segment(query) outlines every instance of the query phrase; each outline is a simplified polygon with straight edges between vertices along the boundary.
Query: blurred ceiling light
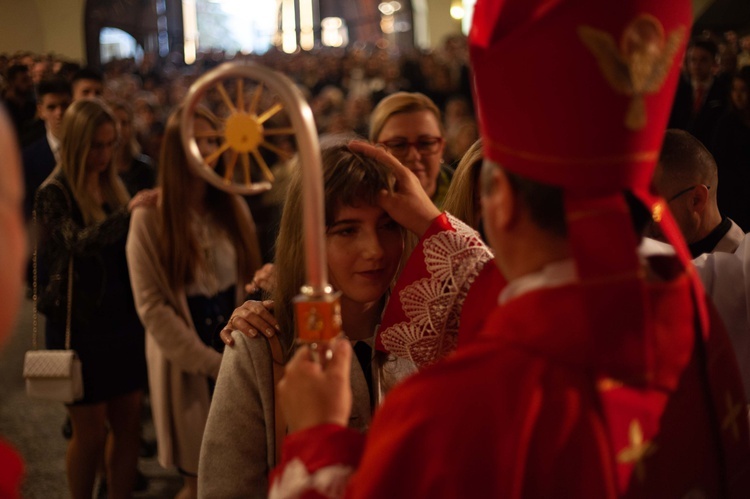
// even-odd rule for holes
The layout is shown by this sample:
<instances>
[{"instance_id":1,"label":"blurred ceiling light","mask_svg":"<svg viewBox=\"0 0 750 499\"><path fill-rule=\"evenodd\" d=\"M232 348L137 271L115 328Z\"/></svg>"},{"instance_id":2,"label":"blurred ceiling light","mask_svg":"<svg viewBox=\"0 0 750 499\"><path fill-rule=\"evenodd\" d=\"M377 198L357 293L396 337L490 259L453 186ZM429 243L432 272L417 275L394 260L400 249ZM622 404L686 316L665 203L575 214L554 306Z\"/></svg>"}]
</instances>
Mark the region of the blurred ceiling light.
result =
<instances>
[{"instance_id":1,"label":"blurred ceiling light","mask_svg":"<svg viewBox=\"0 0 750 499\"><path fill-rule=\"evenodd\" d=\"M383 2L379 4L378 8L382 14L386 16L391 15L400 10L402 6L400 2L394 0L389 2Z\"/></svg>"},{"instance_id":2,"label":"blurred ceiling light","mask_svg":"<svg viewBox=\"0 0 750 499\"><path fill-rule=\"evenodd\" d=\"M452 0L450 8L450 14L453 19L460 20L464 18L465 14L465 11L462 0Z\"/></svg>"},{"instance_id":3,"label":"blurred ceiling light","mask_svg":"<svg viewBox=\"0 0 750 499\"><path fill-rule=\"evenodd\" d=\"M321 27L325 29L337 29L343 26L342 19L338 17L326 17L321 22Z\"/></svg>"},{"instance_id":4,"label":"blurred ceiling light","mask_svg":"<svg viewBox=\"0 0 750 499\"><path fill-rule=\"evenodd\" d=\"M381 19L380 25L381 29L384 34L390 34L394 33L395 29L395 24L393 16L386 16Z\"/></svg>"},{"instance_id":5,"label":"blurred ceiling light","mask_svg":"<svg viewBox=\"0 0 750 499\"><path fill-rule=\"evenodd\" d=\"M321 43L326 46L335 47L340 47L348 44L348 31L342 19L337 17L329 17L321 20Z\"/></svg>"},{"instance_id":6,"label":"blurred ceiling light","mask_svg":"<svg viewBox=\"0 0 750 499\"><path fill-rule=\"evenodd\" d=\"M384 2L379 4L378 8L381 13L386 16L391 15L396 11L394 9L390 2Z\"/></svg>"}]
</instances>

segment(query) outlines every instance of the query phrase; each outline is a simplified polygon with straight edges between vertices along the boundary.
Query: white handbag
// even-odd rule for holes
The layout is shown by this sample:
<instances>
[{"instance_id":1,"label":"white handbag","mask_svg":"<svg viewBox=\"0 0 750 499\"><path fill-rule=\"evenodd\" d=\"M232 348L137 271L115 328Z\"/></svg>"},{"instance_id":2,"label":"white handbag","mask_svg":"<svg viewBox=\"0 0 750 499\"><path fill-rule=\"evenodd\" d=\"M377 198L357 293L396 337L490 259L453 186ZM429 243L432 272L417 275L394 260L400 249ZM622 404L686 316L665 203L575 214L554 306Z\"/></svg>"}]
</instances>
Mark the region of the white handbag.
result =
<instances>
[{"instance_id":1,"label":"white handbag","mask_svg":"<svg viewBox=\"0 0 750 499\"><path fill-rule=\"evenodd\" d=\"M31 350L26 352L24 361L23 374L26 381L26 392L29 397L39 398L68 403L78 400L83 397L82 365L74 350Z\"/></svg>"},{"instance_id":2,"label":"white handbag","mask_svg":"<svg viewBox=\"0 0 750 499\"><path fill-rule=\"evenodd\" d=\"M65 341L65 350L38 350L38 312L37 308L38 290L37 244L35 244L33 255L33 283L32 350L26 352L24 360L23 373L26 383L26 392L29 397L39 398L70 403L83 398L83 384L81 363L75 351L70 349L71 337L71 320L73 269L73 255L70 256L68 267L67 301ZM35 210L33 223L36 231L36 213ZM60 186L64 193L66 191Z\"/></svg>"}]
</instances>

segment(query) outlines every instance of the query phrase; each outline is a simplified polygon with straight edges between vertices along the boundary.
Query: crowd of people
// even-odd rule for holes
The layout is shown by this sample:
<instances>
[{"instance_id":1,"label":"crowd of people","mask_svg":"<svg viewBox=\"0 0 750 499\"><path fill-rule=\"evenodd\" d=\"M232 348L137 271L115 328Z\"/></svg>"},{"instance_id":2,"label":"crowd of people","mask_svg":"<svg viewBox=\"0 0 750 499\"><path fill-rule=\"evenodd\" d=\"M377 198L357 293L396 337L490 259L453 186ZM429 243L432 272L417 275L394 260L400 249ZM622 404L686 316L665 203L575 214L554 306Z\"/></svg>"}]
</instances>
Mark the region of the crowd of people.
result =
<instances>
[{"instance_id":1,"label":"crowd of people","mask_svg":"<svg viewBox=\"0 0 750 499\"><path fill-rule=\"evenodd\" d=\"M72 497L89 497L99 475L112 497L126 497L134 487L139 441L139 416L147 385L156 429L160 464L179 469L186 483L179 497L196 497L199 451L221 359L212 338L217 324L225 323L263 260L271 260L280 218L281 194L276 212L248 199L261 215L257 229L243 200L222 193L190 174L178 131L181 99L200 70L149 67L149 57L137 69L131 61L113 61L101 72L28 54L1 59L5 64L3 96L22 150L26 193L23 212L40 237L32 242L39 247L39 310L46 316L47 347L61 349L70 313L72 345L86 365L84 371L85 397L68 406L70 440L67 461L68 480ZM448 41L443 59L456 67L450 68L431 53L398 64L381 50L354 49L343 57L334 51L290 56L268 53L259 62L285 71L297 81L309 99L321 134L345 132L368 136L370 115L374 116L372 140L382 142L415 170L436 204L445 197L453 171L449 165L478 135L465 85L465 46ZM196 133L217 129L216 117L206 108L196 120ZM218 147L217 138L198 139L200 152L207 157ZM95 333L104 317L117 321L105 337ZM366 314L373 324L362 329L372 333L383 303ZM291 297L302 278L301 270L285 289ZM218 61L209 55L198 66L203 69L215 66ZM373 411L369 403L363 409L361 427ZM420 79L399 77L401 70L420 75ZM275 460L257 468L265 476ZM431 94L403 92L402 88L418 88ZM251 490L260 491L255 477L250 473ZM382 277L385 292L394 275ZM374 220L376 232L388 221ZM30 287L34 278L30 264L27 277ZM389 228L399 242L401 229ZM70 278L73 282L71 295L65 295ZM360 321L356 307L349 315ZM300 256L300 239L293 254ZM450 134L460 139L448 143Z\"/></svg>"},{"instance_id":2,"label":"crowd of people","mask_svg":"<svg viewBox=\"0 0 750 499\"><path fill-rule=\"evenodd\" d=\"M436 52L405 56L379 46L256 56L207 53L193 67L160 66L154 58L110 61L103 72L31 53L0 57L4 105L15 128L26 183L23 210L39 259L26 281L39 287L38 309L45 315L47 348L62 348L67 333L83 364L84 398L66 406L72 427L66 462L71 497L90 498L98 475L106 479L109 497L130 497L136 482L142 404L148 386L161 466L179 469L185 484L176 497L254 497L341 496L458 497L462 496L681 497L696 491L710 497L744 497L750 490L750 440L745 397L750 395L750 339L743 260L750 209L750 37L699 35L688 42L689 8L664 1L601 7L568 4L549 14L522 0L510 14L479 0L472 38L452 37ZM276 158L291 173L273 207L218 190L191 171L180 138L181 103L192 80L225 60L260 62L289 76L309 100L320 136L325 198L325 247L330 283L340 294L341 325L348 341L335 340L329 364L315 362L307 347L296 347L293 302L305 280L300 172L295 159ZM622 35L635 59L618 60L635 80L639 57L665 51L648 89L659 106L632 93L628 107L612 88L610 41ZM217 172L225 169L215 113L199 106L193 125L200 153ZM542 59L556 68L581 70L551 92ZM540 41L545 30L555 29L567 50L550 59ZM587 7L600 26L568 29ZM576 78L596 83L582 96ZM528 63L523 73L500 72ZM716 307L702 294L699 275ZM669 470L677 458L684 471Z\"/></svg>"}]
</instances>

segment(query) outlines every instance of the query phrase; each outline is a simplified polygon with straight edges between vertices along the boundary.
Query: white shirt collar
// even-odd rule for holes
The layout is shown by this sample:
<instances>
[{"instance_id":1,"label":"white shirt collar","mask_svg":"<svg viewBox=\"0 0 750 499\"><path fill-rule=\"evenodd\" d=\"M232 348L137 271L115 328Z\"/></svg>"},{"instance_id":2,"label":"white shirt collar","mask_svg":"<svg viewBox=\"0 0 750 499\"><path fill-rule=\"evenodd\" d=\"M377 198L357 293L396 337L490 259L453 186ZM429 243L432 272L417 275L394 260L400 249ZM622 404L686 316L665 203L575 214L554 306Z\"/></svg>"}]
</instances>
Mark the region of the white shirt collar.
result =
<instances>
[{"instance_id":1,"label":"white shirt collar","mask_svg":"<svg viewBox=\"0 0 750 499\"><path fill-rule=\"evenodd\" d=\"M55 158L57 164L60 162L60 140L53 136L53 135L47 126L46 128L46 137L49 145Z\"/></svg>"},{"instance_id":2,"label":"white shirt collar","mask_svg":"<svg viewBox=\"0 0 750 499\"><path fill-rule=\"evenodd\" d=\"M699 81L695 79L691 79L691 83L694 90L694 91L698 88L700 87L707 90L711 87L714 81L714 77L711 77L703 82L699 82Z\"/></svg>"},{"instance_id":3,"label":"white shirt collar","mask_svg":"<svg viewBox=\"0 0 750 499\"><path fill-rule=\"evenodd\" d=\"M573 259L566 259L547 264L539 271L525 275L508 283L499 295L498 302L501 304L507 303L508 301L521 295L542 288L547 288L558 287L572 283L578 280L575 263Z\"/></svg>"}]
</instances>

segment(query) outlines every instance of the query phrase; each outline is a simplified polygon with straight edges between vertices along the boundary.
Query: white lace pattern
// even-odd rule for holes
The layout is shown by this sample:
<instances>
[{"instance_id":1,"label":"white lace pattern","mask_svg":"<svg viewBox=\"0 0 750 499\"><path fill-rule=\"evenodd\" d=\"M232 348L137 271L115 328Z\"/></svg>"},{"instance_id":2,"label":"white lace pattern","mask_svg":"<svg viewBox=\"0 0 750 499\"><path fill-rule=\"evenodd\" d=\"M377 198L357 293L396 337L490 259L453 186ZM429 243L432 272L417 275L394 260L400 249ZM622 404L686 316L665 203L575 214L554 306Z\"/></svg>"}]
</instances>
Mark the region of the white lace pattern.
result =
<instances>
[{"instance_id":1,"label":"white lace pattern","mask_svg":"<svg viewBox=\"0 0 750 499\"><path fill-rule=\"evenodd\" d=\"M426 239L423 244L424 262L430 276L407 285L398 295L407 320L387 328L381 332L381 341L388 350L398 357L408 359L421 367L431 364L449 354L456 348L460 314L466 295L474 280L486 263L493 258L492 252L484 243L477 232L448 213L448 221L456 231L444 230Z\"/></svg>"},{"instance_id":2,"label":"white lace pattern","mask_svg":"<svg viewBox=\"0 0 750 499\"><path fill-rule=\"evenodd\" d=\"M326 498L334 499L343 497L346 485L354 471L351 466L335 465L323 467L312 473L308 472L306 467L300 459L294 459L287 463L280 478L274 481L269 492L269 499L292 499L300 497L307 492L314 491Z\"/></svg>"}]
</instances>

